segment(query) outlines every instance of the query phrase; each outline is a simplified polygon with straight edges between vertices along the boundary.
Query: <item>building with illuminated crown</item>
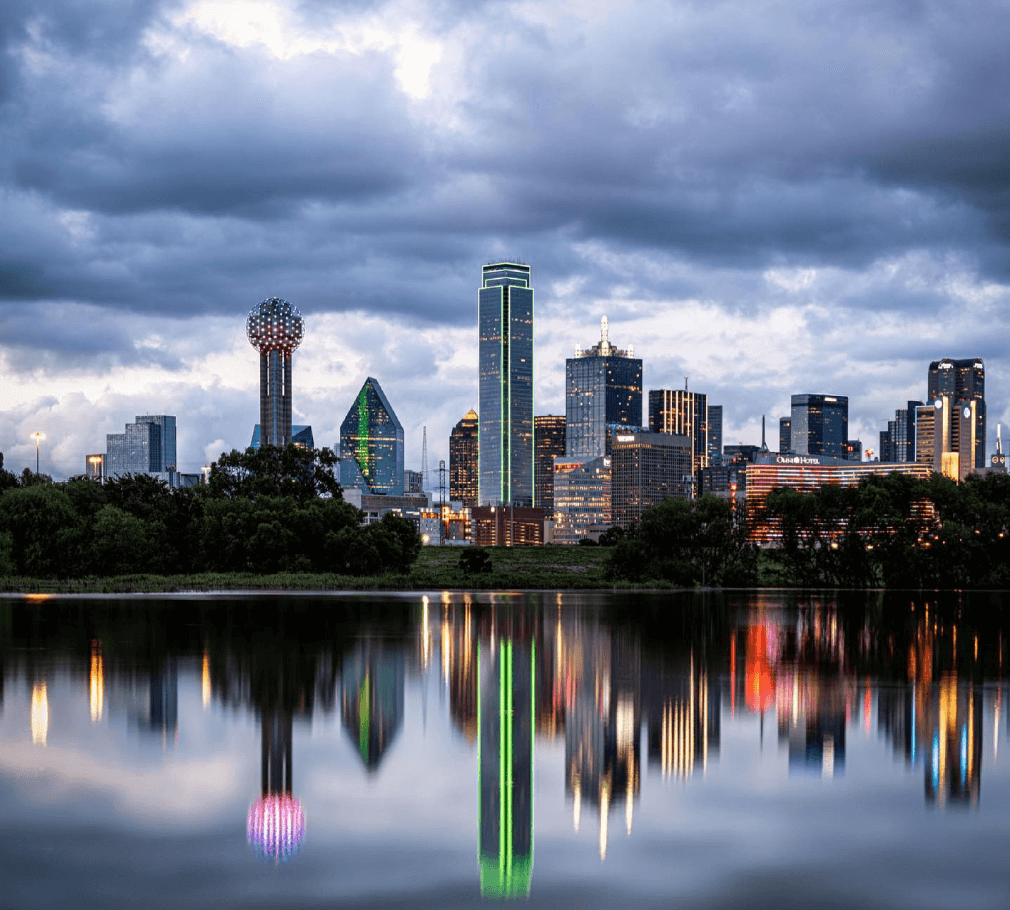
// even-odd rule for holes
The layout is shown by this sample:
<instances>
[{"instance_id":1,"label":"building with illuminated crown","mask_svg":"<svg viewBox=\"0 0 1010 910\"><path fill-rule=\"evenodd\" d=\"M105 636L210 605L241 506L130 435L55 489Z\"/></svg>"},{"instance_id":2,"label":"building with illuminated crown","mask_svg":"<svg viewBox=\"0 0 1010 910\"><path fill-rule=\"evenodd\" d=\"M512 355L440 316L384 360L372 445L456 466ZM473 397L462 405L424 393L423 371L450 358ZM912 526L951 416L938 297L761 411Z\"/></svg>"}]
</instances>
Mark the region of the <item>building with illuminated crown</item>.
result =
<instances>
[{"instance_id":1,"label":"building with illuminated crown","mask_svg":"<svg viewBox=\"0 0 1010 910\"><path fill-rule=\"evenodd\" d=\"M979 358L960 360L945 358L930 364L928 375L928 404L933 406L932 461L934 471L956 480L963 480L969 473L985 468L986 408L984 393L985 377L984 362Z\"/></svg>"},{"instance_id":2,"label":"building with illuminated crown","mask_svg":"<svg viewBox=\"0 0 1010 910\"><path fill-rule=\"evenodd\" d=\"M377 380L368 376L341 425L340 434L340 482L343 487L354 487L371 494L402 495L404 482L404 434L402 426Z\"/></svg>"},{"instance_id":3,"label":"building with illuminated crown","mask_svg":"<svg viewBox=\"0 0 1010 910\"><path fill-rule=\"evenodd\" d=\"M302 341L304 330L304 323L299 310L287 301L276 296L264 300L250 311L246 323L247 338L260 354L260 422L263 445L286 446L292 442L292 354Z\"/></svg>"},{"instance_id":4,"label":"building with illuminated crown","mask_svg":"<svg viewBox=\"0 0 1010 910\"><path fill-rule=\"evenodd\" d=\"M679 390L650 390L649 395L649 429L654 433L672 434L685 437L689 440L690 448L691 467L688 474L696 475L709 464L709 439L707 395Z\"/></svg>"},{"instance_id":5,"label":"building with illuminated crown","mask_svg":"<svg viewBox=\"0 0 1010 910\"><path fill-rule=\"evenodd\" d=\"M478 504L479 484L479 419L477 413L471 408L455 426L451 432L449 443L449 496L451 501L460 502L464 507L472 508Z\"/></svg>"},{"instance_id":6,"label":"building with illuminated crown","mask_svg":"<svg viewBox=\"0 0 1010 910\"><path fill-rule=\"evenodd\" d=\"M610 343L608 321L605 315L601 321L601 340L589 350L576 349L575 357L566 359L566 458L571 459L590 459L609 454L609 435L616 429L639 429L642 424L642 359L635 359L633 349L621 350Z\"/></svg>"},{"instance_id":7,"label":"building with illuminated crown","mask_svg":"<svg viewBox=\"0 0 1010 910\"><path fill-rule=\"evenodd\" d=\"M533 335L533 308L534 298L529 265L502 262L483 266L482 285L478 292L479 370L479 504L533 506L534 492Z\"/></svg>"}]
</instances>

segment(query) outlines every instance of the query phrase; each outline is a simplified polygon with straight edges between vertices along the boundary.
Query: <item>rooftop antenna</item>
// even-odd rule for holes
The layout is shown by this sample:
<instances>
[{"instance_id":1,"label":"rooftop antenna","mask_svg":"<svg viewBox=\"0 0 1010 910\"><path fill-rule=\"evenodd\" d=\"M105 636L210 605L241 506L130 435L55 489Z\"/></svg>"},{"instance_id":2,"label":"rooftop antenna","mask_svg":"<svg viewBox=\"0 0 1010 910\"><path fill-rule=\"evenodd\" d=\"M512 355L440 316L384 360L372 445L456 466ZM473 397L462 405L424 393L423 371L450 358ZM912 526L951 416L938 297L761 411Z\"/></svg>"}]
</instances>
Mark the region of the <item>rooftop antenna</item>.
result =
<instances>
[{"instance_id":1,"label":"rooftop antenna","mask_svg":"<svg viewBox=\"0 0 1010 910\"><path fill-rule=\"evenodd\" d=\"M761 452L767 452L768 450L766 439L766 422L765 415L762 415L762 425L761 448Z\"/></svg>"},{"instance_id":2,"label":"rooftop antenna","mask_svg":"<svg viewBox=\"0 0 1010 910\"><path fill-rule=\"evenodd\" d=\"M427 449L426 426L423 427L422 444L422 459L421 463L422 485L422 491L428 488L428 462Z\"/></svg>"},{"instance_id":3,"label":"rooftop antenna","mask_svg":"<svg viewBox=\"0 0 1010 910\"><path fill-rule=\"evenodd\" d=\"M684 389L686 393L688 390L688 382L689 378L686 374L684 377L685 383Z\"/></svg>"},{"instance_id":4,"label":"rooftop antenna","mask_svg":"<svg viewBox=\"0 0 1010 910\"><path fill-rule=\"evenodd\" d=\"M997 424L997 454L1002 456L1001 428L1001 424Z\"/></svg>"},{"instance_id":5,"label":"rooftop antenna","mask_svg":"<svg viewBox=\"0 0 1010 910\"><path fill-rule=\"evenodd\" d=\"M608 318L605 314L601 320L601 332L600 353L605 356L610 353Z\"/></svg>"}]
</instances>

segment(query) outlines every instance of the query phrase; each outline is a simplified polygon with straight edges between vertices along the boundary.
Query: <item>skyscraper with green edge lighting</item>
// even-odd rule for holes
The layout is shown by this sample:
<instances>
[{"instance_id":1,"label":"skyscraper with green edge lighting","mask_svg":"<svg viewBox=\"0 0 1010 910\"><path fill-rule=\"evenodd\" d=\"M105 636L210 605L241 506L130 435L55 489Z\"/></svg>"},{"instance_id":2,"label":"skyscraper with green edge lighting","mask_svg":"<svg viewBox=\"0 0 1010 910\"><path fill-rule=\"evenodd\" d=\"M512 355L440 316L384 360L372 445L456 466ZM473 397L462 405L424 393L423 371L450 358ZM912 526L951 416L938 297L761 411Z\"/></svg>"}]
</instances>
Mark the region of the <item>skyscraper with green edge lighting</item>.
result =
<instances>
[{"instance_id":1,"label":"skyscraper with green edge lighting","mask_svg":"<svg viewBox=\"0 0 1010 910\"><path fill-rule=\"evenodd\" d=\"M404 480L404 434L402 426L376 379L368 377L343 421L340 430L340 482L343 487L356 487L366 492L402 496Z\"/></svg>"},{"instance_id":2,"label":"skyscraper with green edge lighting","mask_svg":"<svg viewBox=\"0 0 1010 910\"><path fill-rule=\"evenodd\" d=\"M479 505L513 504L520 506L534 506L533 335L533 292L529 265L501 262L483 266L481 287L478 294L479 366Z\"/></svg>"},{"instance_id":3,"label":"skyscraper with green edge lighting","mask_svg":"<svg viewBox=\"0 0 1010 910\"><path fill-rule=\"evenodd\" d=\"M482 896L500 898L526 896L530 893L534 848L533 781L536 704L535 643L499 637L490 643L481 642L478 653L478 813L480 885Z\"/></svg>"}]
</instances>

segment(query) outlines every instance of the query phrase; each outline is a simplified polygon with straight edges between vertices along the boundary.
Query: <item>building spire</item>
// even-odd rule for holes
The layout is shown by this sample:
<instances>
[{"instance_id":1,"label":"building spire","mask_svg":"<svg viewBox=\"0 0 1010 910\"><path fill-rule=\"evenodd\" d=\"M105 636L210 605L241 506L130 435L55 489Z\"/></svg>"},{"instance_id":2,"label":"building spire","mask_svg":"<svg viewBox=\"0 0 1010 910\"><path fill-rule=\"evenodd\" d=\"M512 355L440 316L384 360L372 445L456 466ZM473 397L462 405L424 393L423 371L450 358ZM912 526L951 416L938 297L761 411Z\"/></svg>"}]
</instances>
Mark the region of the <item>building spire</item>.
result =
<instances>
[{"instance_id":1,"label":"building spire","mask_svg":"<svg viewBox=\"0 0 1010 910\"><path fill-rule=\"evenodd\" d=\"M1001 426L1001 424L997 424L997 454L1002 455Z\"/></svg>"},{"instance_id":2,"label":"building spire","mask_svg":"<svg viewBox=\"0 0 1010 910\"><path fill-rule=\"evenodd\" d=\"M600 351L601 355L605 356L609 355L611 347L609 341L609 332L608 319L606 315L604 315L601 320L601 332Z\"/></svg>"},{"instance_id":3,"label":"building spire","mask_svg":"<svg viewBox=\"0 0 1010 910\"><path fill-rule=\"evenodd\" d=\"M762 425L761 448L762 453L768 451L766 440L766 420L765 415L762 415Z\"/></svg>"}]
</instances>

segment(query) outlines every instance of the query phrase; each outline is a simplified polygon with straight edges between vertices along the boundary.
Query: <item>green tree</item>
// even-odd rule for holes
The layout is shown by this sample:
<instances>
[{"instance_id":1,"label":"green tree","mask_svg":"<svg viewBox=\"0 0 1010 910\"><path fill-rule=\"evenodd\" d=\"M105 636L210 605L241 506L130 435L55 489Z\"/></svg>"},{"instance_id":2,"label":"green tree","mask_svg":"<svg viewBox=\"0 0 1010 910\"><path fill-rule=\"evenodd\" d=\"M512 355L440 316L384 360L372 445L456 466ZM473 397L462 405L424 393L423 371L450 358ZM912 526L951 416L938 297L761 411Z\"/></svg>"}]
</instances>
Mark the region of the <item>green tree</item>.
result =
<instances>
[{"instance_id":1,"label":"green tree","mask_svg":"<svg viewBox=\"0 0 1010 910\"><path fill-rule=\"evenodd\" d=\"M66 491L49 483L40 482L25 488L10 488L0 498L0 532L6 532L10 535L15 568L18 574L47 578L67 576L80 562L78 554L82 538L82 524Z\"/></svg>"}]
</instances>

